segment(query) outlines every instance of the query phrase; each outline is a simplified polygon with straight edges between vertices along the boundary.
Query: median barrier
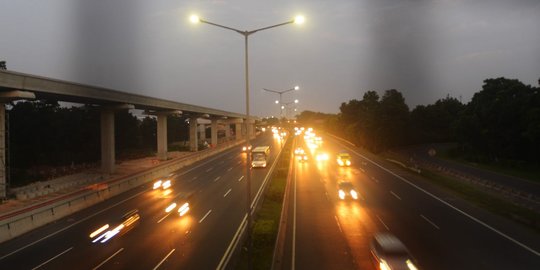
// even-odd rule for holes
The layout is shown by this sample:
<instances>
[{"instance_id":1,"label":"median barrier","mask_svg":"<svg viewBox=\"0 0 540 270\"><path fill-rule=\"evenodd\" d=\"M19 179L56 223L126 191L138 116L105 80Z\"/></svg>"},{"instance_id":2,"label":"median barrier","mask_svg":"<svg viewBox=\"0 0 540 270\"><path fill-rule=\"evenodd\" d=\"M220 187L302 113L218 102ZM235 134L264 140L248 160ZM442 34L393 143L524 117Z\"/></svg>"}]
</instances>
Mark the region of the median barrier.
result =
<instances>
[{"instance_id":1,"label":"median barrier","mask_svg":"<svg viewBox=\"0 0 540 270\"><path fill-rule=\"evenodd\" d=\"M157 166L128 175L119 177L108 181L101 182L95 185L89 185L69 194L58 197L45 202L41 202L29 207L7 213L0 217L0 243L11 239L51 222L110 198L123 192L152 181L161 176L167 175L171 172L192 164L207 157L218 154L226 150L243 143L243 141L236 141L223 146L205 150L175 159L163 162ZM43 188L41 191L29 192L25 191L29 198L35 197L38 192L44 193ZM72 185L75 181L71 182L63 182L62 184Z\"/></svg>"}]
</instances>

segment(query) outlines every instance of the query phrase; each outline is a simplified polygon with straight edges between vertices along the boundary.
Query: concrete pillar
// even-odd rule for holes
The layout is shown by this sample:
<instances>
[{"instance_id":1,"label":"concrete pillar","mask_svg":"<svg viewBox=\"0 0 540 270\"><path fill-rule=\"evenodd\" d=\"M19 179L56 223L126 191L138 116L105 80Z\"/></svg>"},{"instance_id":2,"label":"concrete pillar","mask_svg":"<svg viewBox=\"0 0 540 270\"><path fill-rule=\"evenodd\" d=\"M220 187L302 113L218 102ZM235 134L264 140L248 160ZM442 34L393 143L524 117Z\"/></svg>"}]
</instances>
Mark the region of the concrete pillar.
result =
<instances>
[{"instance_id":1,"label":"concrete pillar","mask_svg":"<svg viewBox=\"0 0 540 270\"><path fill-rule=\"evenodd\" d=\"M163 113L159 113L158 115L157 113L157 156L159 160L167 160L168 145L167 142L167 114Z\"/></svg>"},{"instance_id":2,"label":"concrete pillar","mask_svg":"<svg viewBox=\"0 0 540 270\"><path fill-rule=\"evenodd\" d=\"M16 90L7 91L4 89L0 93L0 199L7 198L8 178L6 164L7 164L6 145L6 113L5 104L17 100L31 100L35 99L35 94L31 92Z\"/></svg>"},{"instance_id":3,"label":"concrete pillar","mask_svg":"<svg viewBox=\"0 0 540 270\"><path fill-rule=\"evenodd\" d=\"M114 110L107 108L102 108L101 111L101 168L102 172L107 173L113 173L115 168L115 141Z\"/></svg>"},{"instance_id":4,"label":"concrete pillar","mask_svg":"<svg viewBox=\"0 0 540 270\"><path fill-rule=\"evenodd\" d=\"M4 103L0 103L0 163L0 198L6 198L7 194L6 163L5 140L5 120L6 116L5 105Z\"/></svg>"},{"instance_id":5,"label":"concrete pillar","mask_svg":"<svg viewBox=\"0 0 540 270\"><path fill-rule=\"evenodd\" d=\"M189 135L190 141L190 151L194 152L198 151L198 137L197 139L198 132L197 127L198 129L197 117L190 117L189 120L189 128L190 132Z\"/></svg>"},{"instance_id":6,"label":"concrete pillar","mask_svg":"<svg viewBox=\"0 0 540 270\"><path fill-rule=\"evenodd\" d=\"M253 139L255 135L254 128L254 123L249 122L247 125L247 134L251 140L252 137Z\"/></svg>"},{"instance_id":7,"label":"concrete pillar","mask_svg":"<svg viewBox=\"0 0 540 270\"><path fill-rule=\"evenodd\" d=\"M200 123L202 124L199 124L199 130L198 128L199 134L199 141L204 142L206 139L206 125L204 123Z\"/></svg>"},{"instance_id":8,"label":"concrete pillar","mask_svg":"<svg viewBox=\"0 0 540 270\"><path fill-rule=\"evenodd\" d=\"M216 147L218 143L218 119L211 119L211 143L212 147Z\"/></svg>"},{"instance_id":9,"label":"concrete pillar","mask_svg":"<svg viewBox=\"0 0 540 270\"><path fill-rule=\"evenodd\" d=\"M227 141L229 141L231 136L231 126L230 122L227 121L225 124L224 129L225 127L225 137Z\"/></svg>"},{"instance_id":10,"label":"concrete pillar","mask_svg":"<svg viewBox=\"0 0 540 270\"><path fill-rule=\"evenodd\" d=\"M242 124L240 123L235 123L235 135L237 140L241 139L243 137L242 134Z\"/></svg>"}]
</instances>

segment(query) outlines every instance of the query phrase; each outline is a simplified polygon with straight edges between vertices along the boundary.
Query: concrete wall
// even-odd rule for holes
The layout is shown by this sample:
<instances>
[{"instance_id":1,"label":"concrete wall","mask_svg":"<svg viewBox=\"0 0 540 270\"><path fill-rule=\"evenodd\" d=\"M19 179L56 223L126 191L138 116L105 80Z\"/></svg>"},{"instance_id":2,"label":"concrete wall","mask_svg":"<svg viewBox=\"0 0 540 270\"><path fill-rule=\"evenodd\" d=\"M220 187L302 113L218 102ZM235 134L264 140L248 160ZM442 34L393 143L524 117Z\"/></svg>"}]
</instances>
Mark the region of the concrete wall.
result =
<instances>
[{"instance_id":1,"label":"concrete wall","mask_svg":"<svg viewBox=\"0 0 540 270\"><path fill-rule=\"evenodd\" d=\"M63 199L28 208L23 211L12 214L7 213L0 221L0 242L6 241L46 224L88 207L143 184L150 182L160 177L165 175L201 160L217 154L242 143L242 141L234 141L218 147L197 152L191 155L165 162L153 168L106 182L100 184L101 188L97 190L92 190L84 188L67 196Z\"/></svg>"}]
</instances>

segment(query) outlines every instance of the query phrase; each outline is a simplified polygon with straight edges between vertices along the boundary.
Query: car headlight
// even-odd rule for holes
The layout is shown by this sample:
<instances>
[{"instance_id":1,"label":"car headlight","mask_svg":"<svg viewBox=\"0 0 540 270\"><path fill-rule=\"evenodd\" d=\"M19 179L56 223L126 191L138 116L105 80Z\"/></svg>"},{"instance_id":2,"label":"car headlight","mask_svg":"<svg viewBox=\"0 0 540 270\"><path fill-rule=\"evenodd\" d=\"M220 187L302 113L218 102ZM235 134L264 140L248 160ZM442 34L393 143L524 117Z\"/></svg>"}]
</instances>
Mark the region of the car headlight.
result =
<instances>
[{"instance_id":1,"label":"car headlight","mask_svg":"<svg viewBox=\"0 0 540 270\"><path fill-rule=\"evenodd\" d=\"M346 194L345 193L343 190L339 190L339 198L343 200L344 199Z\"/></svg>"},{"instance_id":2,"label":"car headlight","mask_svg":"<svg viewBox=\"0 0 540 270\"><path fill-rule=\"evenodd\" d=\"M156 181L153 185L153 189L156 189L160 187L162 183L162 182L163 181L160 180Z\"/></svg>"},{"instance_id":3,"label":"car headlight","mask_svg":"<svg viewBox=\"0 0 540 270\"><path fill-rule=\"evenodd\" d=\"M337 161L340 166L343 166L343 161L340 159L337 160Z\"/></svg>"},{"instance_id":4,"label":"car headlight","mask_svg":"<svg viewBox=\"0 0 540 270\"><path fill-rule=\"evenodd\" d=\"M356 200L357 198L358 200L358 195L356 191L355 190L351 190L350 195L351 193L352 198Z\"/></svg>"},{"instance_id":5,"label":"car headlight","mask_svg":"<svg viewBox=\"0 0 540 270\"><path fill-rule=\"evenodd\" d=\"M176 203L172 203L172 204L168 206L165 210L167 213L171 211L175 208L177 204Z\"/></svg>"},{"instance_id":6,"label":"car headlight","mask_svg":"<svg viewBox=\"0 0 540 270\"><path fill-rule=\"evenodd\" d=\"M418 268L413 264L411 260L408 259L406 262L407 266L410 270L418 270Z\"/></svg>"},{"instance_id":7,"label":"car headlight","mask_svg":"<svg viewBox=\"0 0 540 270\"><path fill-rule=\"evenodd\" d=\"M187 202L183 204L178 210L180 216L182 216L186 214L189 210L190 209L189 206L189 202L188 204Z\"/></svg>"},{"instance_id":8,"label":"car headlight","mask_svg":"<svg viewBox=\"0 0 540 270\"><path fill-rule=\"evenodd\" d=\"M383 270L391 270L390 266L389 266L385 260L381 259L380 263L379 264L380 269Z\"/></svg>"},{"instance_id":9,"label":"car headlight","mask_svg":"<svg viewBox=\"0 0 540 270\"><path fill-rule=\"evenodd\" d=\"M348 159L346 162L347 167L348 166L352 165L351 164L351 163Z\"/></svg>"}]
</instances>

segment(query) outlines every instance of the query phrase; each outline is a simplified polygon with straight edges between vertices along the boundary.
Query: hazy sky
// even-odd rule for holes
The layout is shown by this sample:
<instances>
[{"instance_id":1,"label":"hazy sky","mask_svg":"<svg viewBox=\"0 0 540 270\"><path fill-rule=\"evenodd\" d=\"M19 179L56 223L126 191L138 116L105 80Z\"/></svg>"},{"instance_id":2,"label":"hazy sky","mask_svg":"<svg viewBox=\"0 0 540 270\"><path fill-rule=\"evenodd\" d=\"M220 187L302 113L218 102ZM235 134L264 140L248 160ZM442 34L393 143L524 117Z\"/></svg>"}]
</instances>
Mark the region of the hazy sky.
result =
<instances>
[{"instance_id":1,"label":"hazy sky","mask_svg":"<svg viewBox=\"0 0 540 270\"><path fill-rule=\"evenodd\" d=\"M285 90L299 84L301 91L284 94L284 101L301 100L298 109L337 113L341 103L360 98L369 90L383 91L394 88L403 93L410 108L420 104L430 104L448 95L467 101L481 88L484 79L499 77L515 78L536 86L540 75L540 0L349 0L261 1L101 0L0 0L0 60L7 60L7 69L110 88L118 90L241 113L245 112L244 79L244 39L240 34L205 24L191 25L188 19L192 12L209 21L244 30L251 30L287 21L300 13L307 17L304 26L288 25L252 34L249 39L250 77L252 113L259 116L279 115L279 106L273 103L279 96L261 89Z\"/></svg>"}]
</instances>

